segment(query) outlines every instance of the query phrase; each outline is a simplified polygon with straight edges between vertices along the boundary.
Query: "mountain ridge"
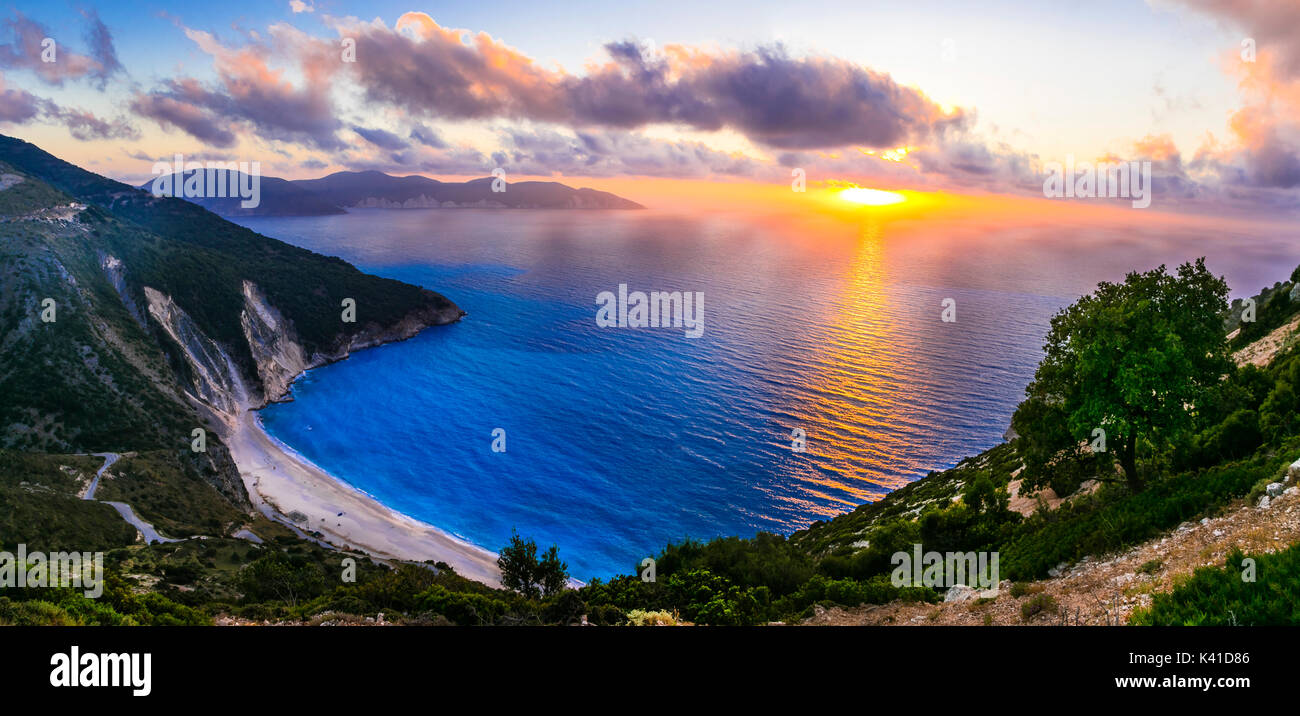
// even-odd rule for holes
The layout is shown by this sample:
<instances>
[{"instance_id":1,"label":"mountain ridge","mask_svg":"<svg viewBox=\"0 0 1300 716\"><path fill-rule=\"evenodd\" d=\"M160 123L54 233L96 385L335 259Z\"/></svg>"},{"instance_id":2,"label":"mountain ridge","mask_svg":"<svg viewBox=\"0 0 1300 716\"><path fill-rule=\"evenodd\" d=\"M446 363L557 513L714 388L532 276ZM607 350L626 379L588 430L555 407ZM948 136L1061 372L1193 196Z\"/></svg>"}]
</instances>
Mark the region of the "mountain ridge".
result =
<instances>
[{"instance_id":1,"label":"mountain ridge","mask_svg":"<svg viewBox=\"0 0 1300 716\"><path fill-rule=\"evenodd\" d=\"M489 176L461 182L445 182L418 175L394 176L375 170L337 172L314 179L288 180L276 177L259 176L260 201L256 207L243 207L238 196L181 196L222 216L307 216L340 214L354 208L449 209L456 208L601 210L638 210L646 207L611 193L588 188L574 188L558 182L530 181L510 183ZM181 187L188 180L193 182L196 169L155 178L137 187L149 192L159 179L166 180L158 186ZM228 187L232 185L228 169L212 169L205 176ZM244 174L235 171L236 180L247 185ZM160 192L168 196L180 196L181 191Z\"/></svg>"}]
</instances>

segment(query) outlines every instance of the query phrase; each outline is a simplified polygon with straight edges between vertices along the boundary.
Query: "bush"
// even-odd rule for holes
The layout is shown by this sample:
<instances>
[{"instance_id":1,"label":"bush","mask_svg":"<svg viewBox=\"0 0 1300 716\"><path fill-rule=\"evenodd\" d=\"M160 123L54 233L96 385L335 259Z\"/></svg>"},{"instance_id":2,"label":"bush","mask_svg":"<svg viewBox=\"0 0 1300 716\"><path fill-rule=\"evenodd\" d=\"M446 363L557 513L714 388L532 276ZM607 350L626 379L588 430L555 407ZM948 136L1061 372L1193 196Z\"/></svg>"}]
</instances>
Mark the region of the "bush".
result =
<instances>
[{"instance_id":1,"label":"bush","mask_svg":"<svg viewBox=\"0 0 1300 716\"><path fill-rule=\"evenodd\" d=\"M672 615L666 611L653 611L633 610L627 613L627 623L631 626L674 626L678 624Z\"/></svg>"},{"instance_id":2,"label":"bush","mask_svg":"<svg viewBox=\"0 0 1300 716\"><path fill-rule=\"evenodd\" d=\"M1031 620L1036 616L1040 614L1046 614L1051 615L1059 612L1059 606L1054 597L1049 594L1041 593L1021 604L1021 614L1022 620L1027 622Z\"/></svg>"},{"instance_id":3,"label":"bush","mask_svg":"<svg viewBox=\"0 0 1300 716\"><path fill-rule=\"evenodd\" d=\"M1224 567L1203 567L1196 570L1190 579L1169 592L1156 594L1151 607L1134 611L1129 623L1140 625L1239 625L1254 626L1277 625L1300 625L1300 545L1295 545L1277 553L1252 555L1255 566L1254 581L1247 581L1243 566L1244 554L1237 549L1226 558Z\"/></svg>"}]
</instances>

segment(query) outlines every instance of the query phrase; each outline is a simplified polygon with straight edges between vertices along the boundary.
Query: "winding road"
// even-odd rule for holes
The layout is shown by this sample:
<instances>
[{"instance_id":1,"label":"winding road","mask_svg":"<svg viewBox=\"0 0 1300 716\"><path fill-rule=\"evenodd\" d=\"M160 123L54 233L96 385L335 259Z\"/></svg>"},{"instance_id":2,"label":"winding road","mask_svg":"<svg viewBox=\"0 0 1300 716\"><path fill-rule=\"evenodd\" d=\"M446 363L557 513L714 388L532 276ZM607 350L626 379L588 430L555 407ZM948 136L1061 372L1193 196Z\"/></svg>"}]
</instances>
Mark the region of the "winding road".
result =
<instances>
[{"instance_id":1,"label":"winding road","mask_svg":"<svg viewBox=\"0 0 1300 716\"><path fill-rule=\"evenodd\" d=\"M179 542L183 540L162 537L151 524L142 520L128 504L122 502L108 501L101 502L111 506L130 524L137 529L144 538L147 544ZM82 499L96 502L94 495L102 474L113 464L119 460L121 456L115 453L93 453L94 456L105 458L105 463L99 468Z\"/></svg>"}]
</instances>

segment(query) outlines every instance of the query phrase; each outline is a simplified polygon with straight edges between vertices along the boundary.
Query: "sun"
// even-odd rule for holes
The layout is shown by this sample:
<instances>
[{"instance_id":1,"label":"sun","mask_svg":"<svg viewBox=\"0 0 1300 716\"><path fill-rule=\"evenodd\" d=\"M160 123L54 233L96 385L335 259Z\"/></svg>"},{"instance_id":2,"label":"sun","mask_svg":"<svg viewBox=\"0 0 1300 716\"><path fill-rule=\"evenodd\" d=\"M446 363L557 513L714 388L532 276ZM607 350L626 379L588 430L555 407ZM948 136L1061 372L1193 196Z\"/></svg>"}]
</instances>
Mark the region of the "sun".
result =
<instances>
[{"instance_id":1,"label":"sun","mask_svg":"<svg viewBox=\"0 0 1300 716\"><path fill-rule=\"evenodd\" d=\"M906 200L902 194L887 191L858 187L852 187L841 190L838 195L840 199L852 203L871 206L882 206L900 203Z\"/></svg>"}]
</instances>

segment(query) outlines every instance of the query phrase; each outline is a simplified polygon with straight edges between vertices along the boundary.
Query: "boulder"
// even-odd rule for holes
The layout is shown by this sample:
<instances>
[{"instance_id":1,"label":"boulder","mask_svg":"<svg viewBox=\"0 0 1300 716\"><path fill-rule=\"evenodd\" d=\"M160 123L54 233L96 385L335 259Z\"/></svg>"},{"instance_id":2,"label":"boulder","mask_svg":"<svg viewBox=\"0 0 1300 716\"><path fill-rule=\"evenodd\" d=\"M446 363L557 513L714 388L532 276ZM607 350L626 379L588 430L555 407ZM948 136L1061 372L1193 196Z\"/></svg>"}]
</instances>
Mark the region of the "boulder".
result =
<instances>
[{"instance_id":1,"label":"boulder","mask_svg":"<svg viewBox=\"0 0 1300 716\"><path fill-rule=\"evenodd\" d=\"M974 588L964 585L957 584L949 588L945 594L944 598L944 602L963 602L977 597L978 593Z\"/></svg>"},{"instance_id":2,"label":"boulder","mask_svg":"<svg viewBox=\"0 0 1300 716\"><path fill-rule=\"evenodd\" d=\"M1266 492L1269 497L1275 498L1282 494L1283 488L1283 484L1278 482L1270 483L1266 486Z\"/></svg>"}]
</instances>

